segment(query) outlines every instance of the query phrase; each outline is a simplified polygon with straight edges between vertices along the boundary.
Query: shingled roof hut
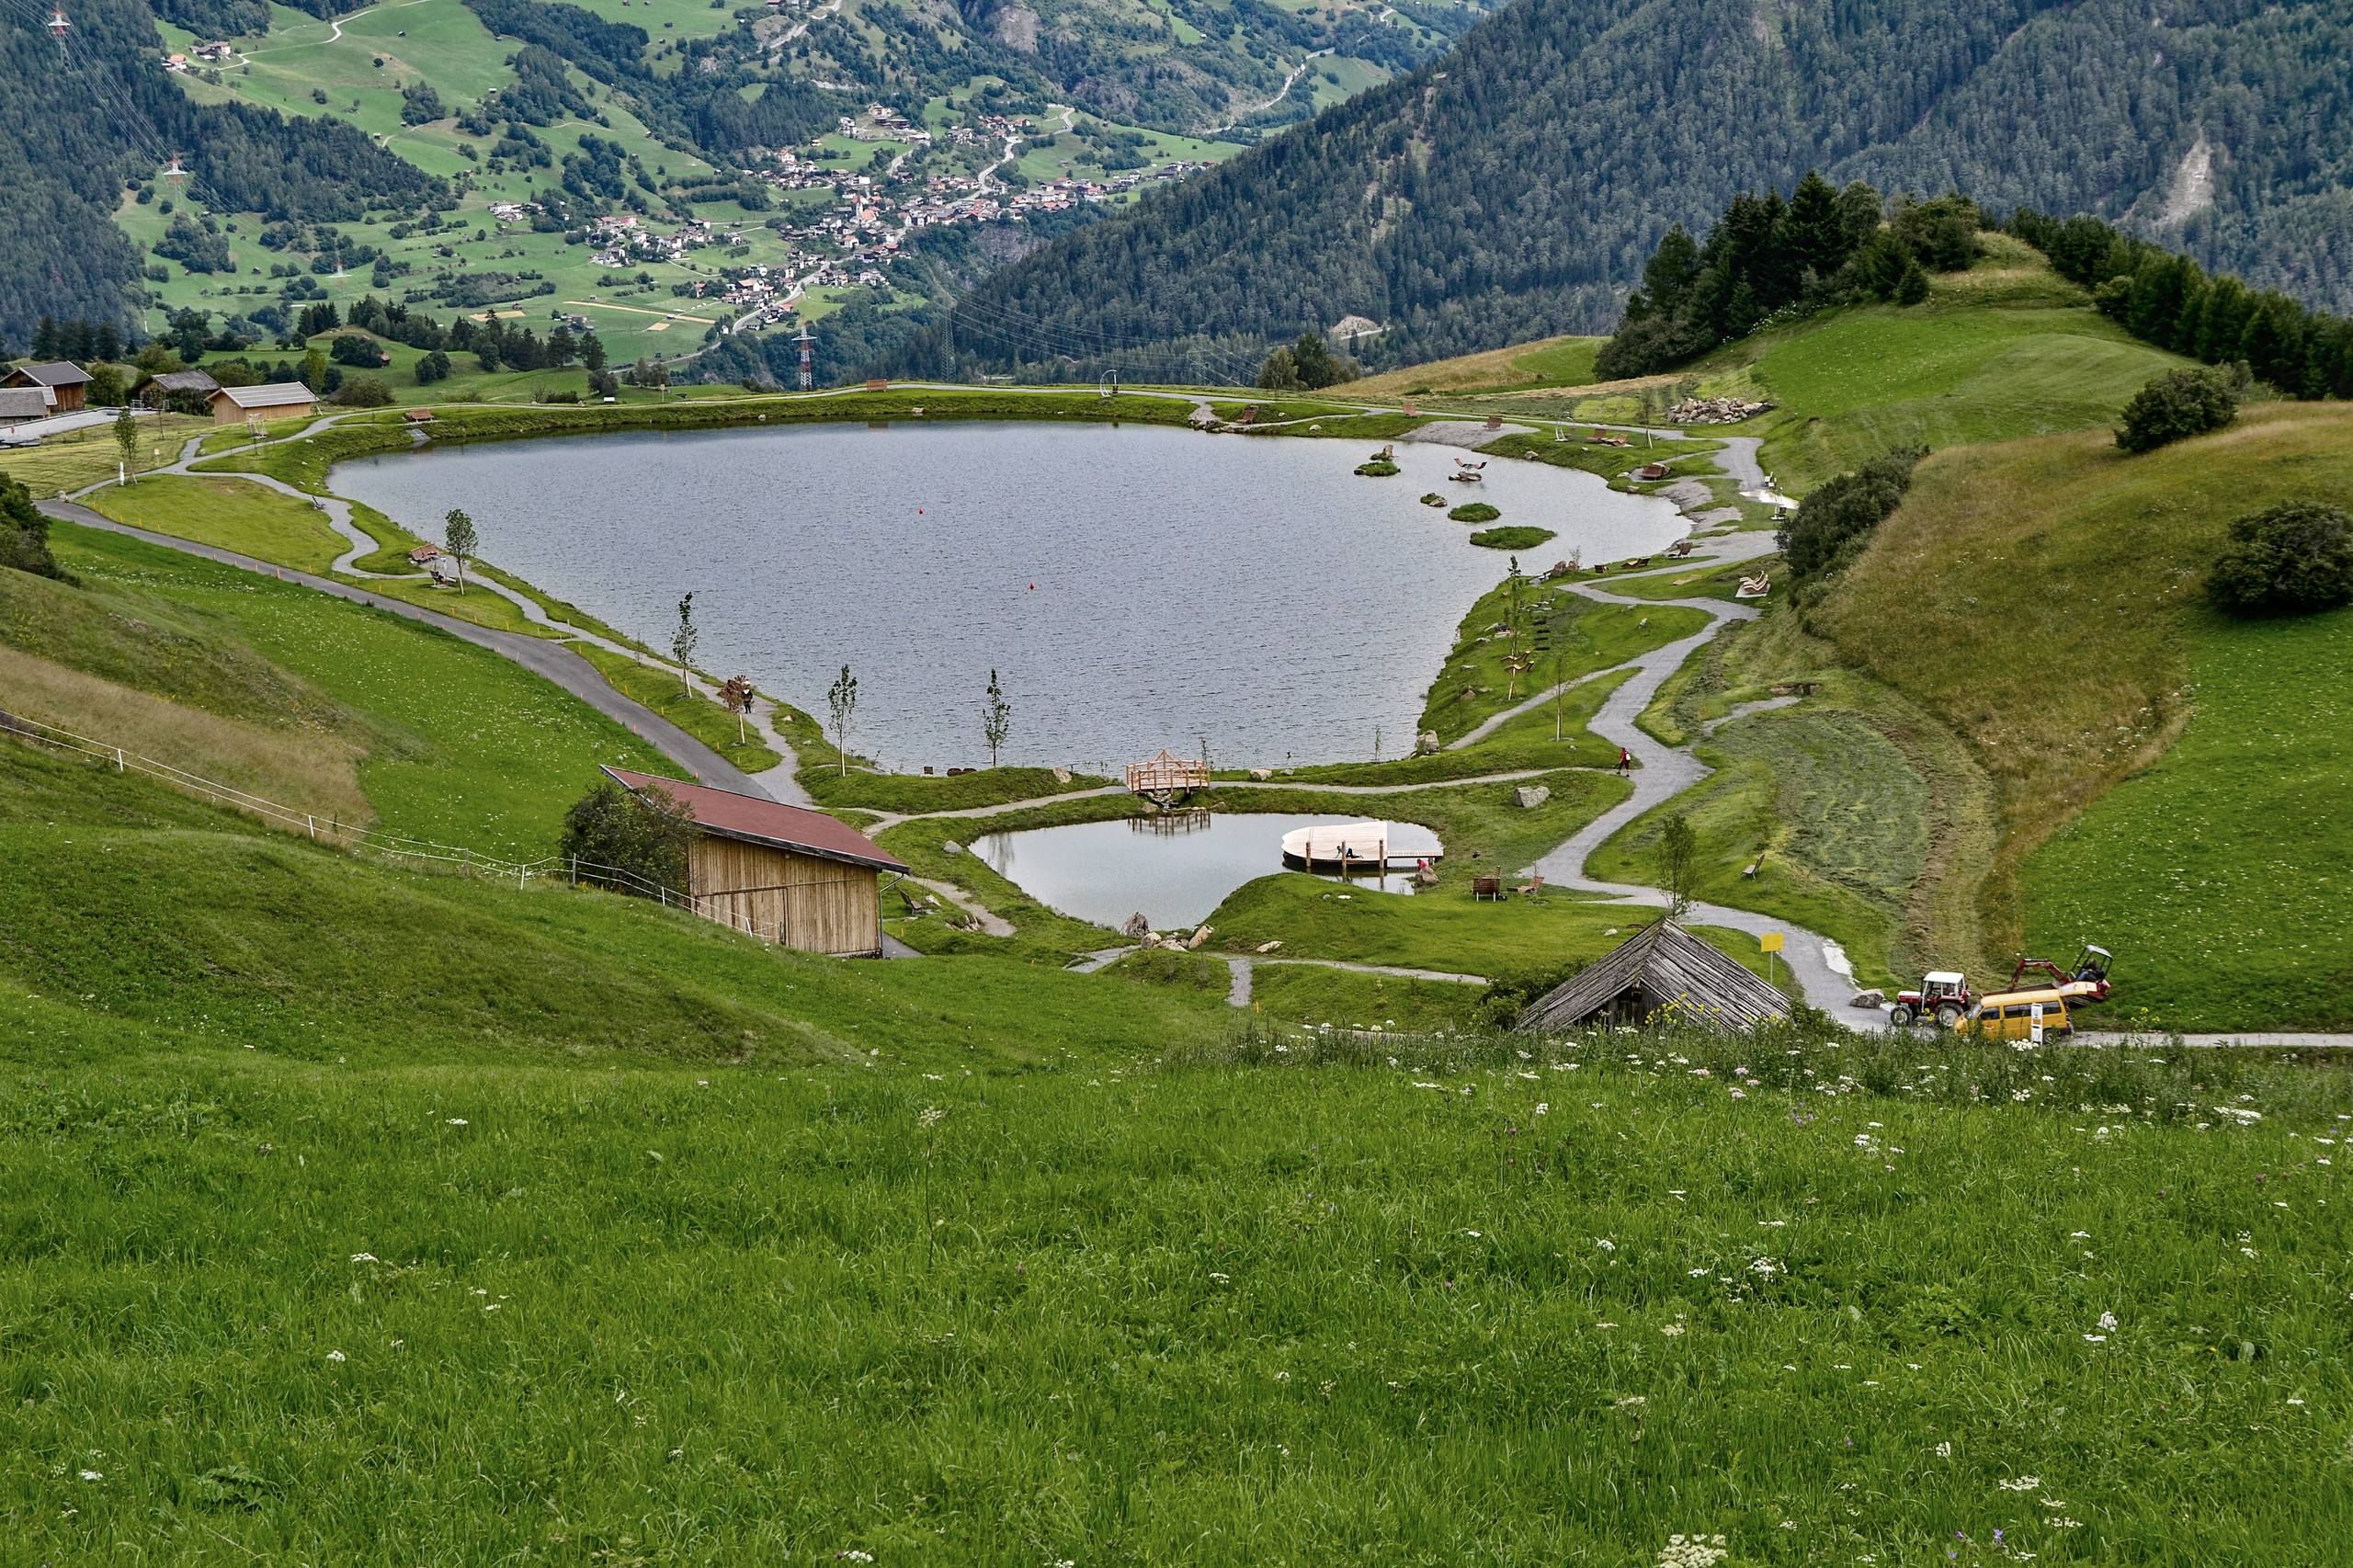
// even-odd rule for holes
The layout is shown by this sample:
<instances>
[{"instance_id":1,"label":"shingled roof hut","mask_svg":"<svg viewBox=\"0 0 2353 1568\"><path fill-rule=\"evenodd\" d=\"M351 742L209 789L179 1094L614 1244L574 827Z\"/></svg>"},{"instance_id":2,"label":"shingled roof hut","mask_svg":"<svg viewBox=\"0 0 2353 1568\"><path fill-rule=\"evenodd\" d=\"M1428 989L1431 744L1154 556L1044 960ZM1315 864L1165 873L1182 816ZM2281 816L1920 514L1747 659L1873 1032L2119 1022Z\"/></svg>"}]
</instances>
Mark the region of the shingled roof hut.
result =
<instances>
[{"instance_id":1,"label":"shingled roof hut","mask_svg":"<svg viewBox=\"0 0 2353 1568\"><path fill-rule=\"evenodd\" d=\"M1793 1008L1787 995L1712 946L1662 918L1529 1006L1518 1018L1518 1028L1535 1032L1560 1032L1587 1025L1645 1025L1667 1013L1676 1021L1730 1034L1749 1032L1759 1026L1788 1020Z\"/></svg>"}]
</instances>

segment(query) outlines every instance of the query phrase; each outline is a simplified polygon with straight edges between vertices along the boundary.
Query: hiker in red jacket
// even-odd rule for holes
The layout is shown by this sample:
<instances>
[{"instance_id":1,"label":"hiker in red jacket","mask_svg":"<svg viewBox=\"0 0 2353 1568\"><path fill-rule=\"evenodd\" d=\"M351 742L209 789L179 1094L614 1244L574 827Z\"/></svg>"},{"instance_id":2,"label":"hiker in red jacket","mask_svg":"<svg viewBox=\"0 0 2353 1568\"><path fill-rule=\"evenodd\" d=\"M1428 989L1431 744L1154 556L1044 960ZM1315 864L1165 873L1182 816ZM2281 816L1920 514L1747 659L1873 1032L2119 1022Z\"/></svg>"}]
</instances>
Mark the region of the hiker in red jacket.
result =
<instances>
[{"instance_id":1,"label":"hiker in red jacket","mask_svg":"<svg viewBox=\"0 0 2353 1568\"><path fill-rule=\"evenodd\" d=\"M1621 775L1629 774L1632 759L1629 750L1621 746L1616 771Z\"/></svg>"}]
</instances>

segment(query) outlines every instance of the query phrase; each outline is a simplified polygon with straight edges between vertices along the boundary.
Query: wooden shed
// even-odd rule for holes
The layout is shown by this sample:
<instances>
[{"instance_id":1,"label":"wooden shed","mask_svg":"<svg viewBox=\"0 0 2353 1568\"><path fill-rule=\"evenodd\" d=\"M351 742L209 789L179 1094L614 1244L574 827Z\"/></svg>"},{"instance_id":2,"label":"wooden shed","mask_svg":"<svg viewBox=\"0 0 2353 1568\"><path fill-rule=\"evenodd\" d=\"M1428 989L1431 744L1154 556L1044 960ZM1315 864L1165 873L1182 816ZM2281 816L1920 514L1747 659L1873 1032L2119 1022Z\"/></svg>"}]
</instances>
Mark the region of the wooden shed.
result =
<instances>
[{"instance_id":1,"label":"wooden shed","mask_svg":"<svg viewBox=\"0 0 2353 1568\"><path fill-rule=\"evenodd\" d=\"M0 387L45 389L51 395L51 411L55 414L74 413L84 409L91 376L79 366L63 360L26 364L0 375Z\"/></svg>"},{"instance_id":2,"label":"wooden shed","mask_svg":"<svg viewBox=\"0 0 2353 1568\"><path fill-rule=\"evenodd\" d=\"M306 385L299 381L219 388L207 400L217 424L231 425L256 419L272 420L291 417L309 417L316 413L316 394Z\"/></svg>"},{"instance_id":3,"label":"wooden shed","mask_svg":"<svg viewBox=\"0 0 2353 1568\"><path fill-rule=\"evenodd\" d=\"M1729 1034L1749 1032L1760 1025L1786 1021L1793 1007L1786 994L1708 943L1663 917L1529 1006L1518 1020L1519 1028L1536 1032L1560 1032L1586 1026L1646 1025L1671 1021Z\"/></svg>"},{"instance_id":4,"label":"wooden shed","mask_svg":"<svg viewBox=\"0 0 2353 1568\"><path fill-rule=\"evenodd\" d=\"M713 788L607 767L602 771L633 793L658 790L687 809L698 832L689 850L688 891L701 912L782 946L835 956L874 957L881 952L880 877L886 872L904 876L909 869L854 829L822 812Z\"/></svg>"}]
</instances>

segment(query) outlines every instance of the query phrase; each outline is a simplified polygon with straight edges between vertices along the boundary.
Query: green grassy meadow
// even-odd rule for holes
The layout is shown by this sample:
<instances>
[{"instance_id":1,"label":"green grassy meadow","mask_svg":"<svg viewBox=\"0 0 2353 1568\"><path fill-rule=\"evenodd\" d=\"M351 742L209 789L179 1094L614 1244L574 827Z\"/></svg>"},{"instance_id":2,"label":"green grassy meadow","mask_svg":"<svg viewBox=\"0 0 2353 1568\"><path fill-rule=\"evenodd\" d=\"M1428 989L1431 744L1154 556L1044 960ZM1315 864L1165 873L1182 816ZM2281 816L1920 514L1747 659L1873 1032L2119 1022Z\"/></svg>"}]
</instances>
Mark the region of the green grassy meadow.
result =
<instances>
[{"instance_id":1,"label":"green grassy meadow","mask_svg":"<svg viewBox=\"0 0 2353 1568\"><path fill-rule=\"evenodd\" d=\"M0 1267L15 1433L0 1516L36 1559L669 1562L1657 1561L1674 1536L1722 1536L1736 1562L1979 1561L2191 1565L2301 1561L2353 1527L2337 1473L2348 1388L2340 1293L2327 1266L2349 1243L2332 1157L2348 1102L2341 1076L2171 1052L1952 1053L1931 1047L1438 1044L1260 1032L1007 1069L920 1020L882 1031L878 1062L518 1060L438 1064L381 1051L293 1056L219 1042L18 1067L0 1093L15 1163Z\"/></svg>"},{"instance_id":2,"label":"green grassy meadow","mask_svg":"<svg viewBox=\"0 0 2353 1568\"><path fill-rule=\"evenodd\" d=\"M2131 949L2116 973L2136 1010L2163 1026L2188 1029L2274 1025L2353 1028L2353 920L2346 913L2345 869L2353 862L2343 782L2353 765L2353 610L2241 626L2202 613L2190 618L2189 678L2196 704L2183 734L2153 766L2111 789L2029 856L2022 869L2025 928L2033 951L2054 952L2129 931Z\"/></svg>"},{"instance_id":3,"label":"green grassy meadow","mask_svg":"<svg viewBox=\"0 0 2353 1568\"><path fill-rule=\"evenodd\" d=\"M62 562L83 581L79 589L40 584L0 637L21 652L240 718L248 686L288 693L289 722L321 725L364 750L358 778L383 828L506 858L534 858L551 852L563 812L607 763L669 774L674 768L642 740L495 653L415 624L258 575L94 530L59 525L51 535ZM224 667L254 672L244 683L229 685L217 673Z\"/></svg>"}]
</instances>

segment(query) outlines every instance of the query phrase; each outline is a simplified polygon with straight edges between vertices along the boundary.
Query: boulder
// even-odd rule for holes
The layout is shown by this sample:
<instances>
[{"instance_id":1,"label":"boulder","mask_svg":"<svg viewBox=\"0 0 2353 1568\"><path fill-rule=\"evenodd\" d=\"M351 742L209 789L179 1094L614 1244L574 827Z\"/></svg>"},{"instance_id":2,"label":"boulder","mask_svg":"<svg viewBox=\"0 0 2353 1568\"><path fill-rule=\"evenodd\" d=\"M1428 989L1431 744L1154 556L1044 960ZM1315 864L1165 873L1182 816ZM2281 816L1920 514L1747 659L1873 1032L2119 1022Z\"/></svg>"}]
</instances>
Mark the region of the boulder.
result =
<instances>
[{"instance_id":1,"label":"boulder","mask_svg":"<svg viewBox=\"0 0 2353 1568\"><path fill-rule=\"evenodd\" d=\"M1263 782L1271 778L1273 775L1271 769L1264 767L1255 767L1248 770L1248 776L1251 780Z\"/></svg>"},{"instance_id":2,"label":"boulder","mask_svg":"<svg viewBox=\"0 0 2353 1568\"><path fill-rule=\"evenodd\" d=\"M1059 767L1052 769L1052 777L1057 784L1067 784L1073 781L1073 776L1070 770Z\"/></svg>"},{"instance_id":3,"label":"boulder","mask_svg":"<svg viewBox=\"0 0 2353 1568\"><path fill-rule=\"evenodd\" d=\"M1141 911L1132 914L1121 927L1122 934L1131 939L1140 941L1148 939L1151 934L1150 923Z\"/></svg>"},{"instance_id":4,"label":"boulder","mask_svg":"<svg viewBox=\"0 0 2353 1568\"><path fill-rule=\"evenodd\" d=\"M1202 925L1194 931L1185 945L1188 950L1198 949L1208 940L1212 932L1212 927L1207 925Z\"/></svg>"},{"instance_id":5,"label":"boulder","mask_svg":"<svg viewBox=\"0 0 2353 1568\"><path fill-rule=\"evenodd\" d=\"M1254 951L1260 954L1271 953L1280 949L1284 943L1279 939L1273 939L1259 945Z\"/></svg>"},{"instance_id":6,"label":"boulder","mask_svg":"<svg viewBox=\"0 0 2353 1568\"><path fill-rule=\"evenodd\" d=\"M1549 787L1539 785L1516 787L1513 792L1514 804L1524 809L1533 809L1540 806L1548 801L1550 796Z\"/></svg>"},{"instance_id":7,"label":"boulder","mask_svg":"<svg viewBox=\"0 0 2353 1568\"><path fill-rule=\"evenodd\" d=\"M1875 1010L1886 1005L1886 999L1882 990L1873 988L1858 992L1850 998L1849 1005L1853 1008Z\"/></svg>"},{"instance_id":8,"label":"boulder","mask_svg":"<svg viewBox=\"0 0 2353 1568\"><path fill-rule=\"evenodd\" d=\"M1416 748L1421 755L1429 755L1437 753L1440 748L1439 738L1436 732L1424 731L1417 736Z\"/></svg>"},{"instance_id":9,"label":"boulder","mask_svg":"<svg viewBox=\"0 0 2353 1568\"><path fill-rule=\"evenodd\" d=\"M960 855L963 852L962 846L954 841L943 841L941 847L943 852L951 856Z\"/></svg>"}]
</instances>

